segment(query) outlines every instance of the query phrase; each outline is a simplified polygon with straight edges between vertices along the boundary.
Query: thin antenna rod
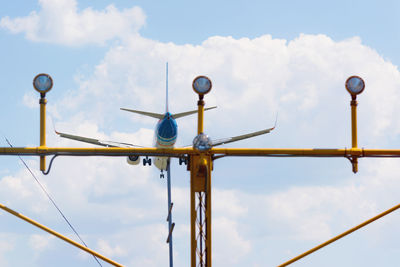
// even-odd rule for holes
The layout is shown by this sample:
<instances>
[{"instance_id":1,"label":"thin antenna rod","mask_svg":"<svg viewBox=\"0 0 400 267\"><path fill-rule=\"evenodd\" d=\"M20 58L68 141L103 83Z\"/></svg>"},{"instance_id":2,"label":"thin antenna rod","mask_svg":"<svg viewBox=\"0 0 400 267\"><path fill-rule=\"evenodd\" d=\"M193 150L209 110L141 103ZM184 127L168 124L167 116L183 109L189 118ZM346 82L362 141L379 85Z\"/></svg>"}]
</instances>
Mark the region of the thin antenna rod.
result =
<instances>
[{"instance_id":1,"label":"thin antenna rod","mask_svg":"<svg viewBox=\"0 0 400 267\"><path fill-rule=\"evenodd\" d=\"M173 204L171 201L171 174L170 163L170 159L168 159L167 162L167 184L168 204L168 223L169 233L168 237L169 249L169 267L173 267L173 240L172 235L175 224L176 223L172 223L172 208Z\"/></svg>"},{"instance_id":2,"label":"thin antenna rod","mask_svg":"<svg viewBox=\"0 0 400 267\"><path fill-rule=\"evenodd\" d=\"M169 112L168 103L168 62L166 62L166 112Z\"/></svg>"}]
</instances>

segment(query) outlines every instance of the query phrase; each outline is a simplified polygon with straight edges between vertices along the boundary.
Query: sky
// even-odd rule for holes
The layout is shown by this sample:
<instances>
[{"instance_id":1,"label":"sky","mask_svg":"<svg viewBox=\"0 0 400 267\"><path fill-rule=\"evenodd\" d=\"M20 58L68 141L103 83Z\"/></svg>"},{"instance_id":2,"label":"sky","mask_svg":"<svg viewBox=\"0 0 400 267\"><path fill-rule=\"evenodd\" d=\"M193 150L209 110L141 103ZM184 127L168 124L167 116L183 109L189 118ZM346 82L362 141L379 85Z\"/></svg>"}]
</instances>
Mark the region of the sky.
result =
<instances>
[{"instance_id":1,"label":"sky","mask_svg":"<svg viewBox=\"0 0 400 267\"><path fill-rule=\"evenodd\" d=\"M2 99L1 135L8 138L14 146L39 146L39 96L32 88L32 79L39 73L49 73L54 81L54 87L47 95L47 146L85 147L89 145L57 137L52 129L88 137L152 146L155 120L121 111L121 107L161 113L165 110L165 63L169 63L170 111L174 113L196 109L197 97L191 88L192 80L199 75L207 75L213 81L213 89L205 98L206 106L219 106L205 114L205 132L212 138L219 139L273 126L278 113L277 128L270 134L232 144L227 147L276 148L347 148L351 146L350 97L343 85L350 75L360 75L367 87L358 98L358 145L365 148L399 148L400 121L396 115L400 113L399 28L400 4L396 1L210 1L106 1L50 0L28 1L18 0L0 4L0 71ZM397 159L359 159L359 173L353 175L350 162L343 158L238 158L217 159L214 163L212 182L213 266L276 266L399 203L400 167ZM24 157L28 164L90 247L127 266L168 266L166 179L159 179L159 171L154 167L128 165L125 158L93 157L84 158L66 157L56 159L48 176L40 174L37 157ZM291 266L398 266L400 213L394 213L299 261ZM92 257L4 212L0 212L0 266L99 266ZM0 203L76 240L76 238L17 157L0 156ZM174 266L187 266L190 258L189 173L173 159L172 166L172 191L174 230ZM196 116L178 119L178 146L190 145L196 133ZM0 146L8 146L4 139Z\"/></svg>"}]
</instances>

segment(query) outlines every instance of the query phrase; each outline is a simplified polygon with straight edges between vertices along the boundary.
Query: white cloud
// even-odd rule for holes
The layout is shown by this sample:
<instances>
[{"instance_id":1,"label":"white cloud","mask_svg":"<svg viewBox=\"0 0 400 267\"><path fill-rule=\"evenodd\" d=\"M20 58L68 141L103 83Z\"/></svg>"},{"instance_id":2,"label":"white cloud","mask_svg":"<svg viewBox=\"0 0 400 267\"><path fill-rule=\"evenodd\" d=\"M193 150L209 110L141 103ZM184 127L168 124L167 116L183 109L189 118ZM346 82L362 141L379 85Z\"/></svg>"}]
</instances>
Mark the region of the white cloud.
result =
<instances>
[{"instance_id":1,"label":"white cloud","mask_svg":"<svg viewBox=\"0 0 400 267\"><path fill-rule=\"evenodd\" d=\"M135 35L145 22L145 16L142 10L138 7L133 7L120 11L113 5L107 6L104 10L100 11L87 8L81 11L78 11L76 0L40 0L39 2L41 9L37 12L33 11L28 16L15 18L5 17L1 18L0 23L0 27L4 28L15 34L18 33L25 33L26 38L36 42L44 42L75 46L86 44L103 44L107 41L117 38L122 38L127 35Z\"/></svg>"},{"instance_id":2,"label":"white cloud","mask_svg":"<svg viewBox=\"0 0 400 267\"><path fill-rule=\"evenodd\" d=\"M319 241L328 239L333 236L334 230L340 229L339 225L346 226L351 226L365 218L365 214L372 215L377 213L376 207L377 199L371 198L369 194L364 191L368 184L364 184L356 186L351 183L341 186L317 186L295 187L283 192L273 194L267 197L265 203L265 214L270 220L274 221L282 227L286 233L290 233L294 239Z\"/></svg>"},{"instance_id":3,"label":"white cloud","mask_svg":"<svg viewBox=\"0 0 400 267\"><path fill-rule=\"evenodd\" d=\"M251 249L251 244L249 240L246 240L241 232L241 227L237 225L235 221L222 217L218 217L213 220L213 238L214 242L213 259L213 264L220 266L232 266L238 263L239 259L240 260L248 254Z\"/></svg>"},{"instance_id":4,"label":"white cloud","mask_svg":"<svg viewBox=\"0 0 400 267\"><path fill-rule=\"evenodd\" d=\"M232 217L236 217L245 216L247 212L247 207L244 207L241 202L237 197L238 193L238 191L234 190L226 190L214 189L213 192L213 211L217 214L222 214L226 216Z\"/></svg>"},{"instance_id":5,"label":"white cloud","mask_svg":"<svg viewBox=\"0 0 400 267\"><path fill-rule=\"evenodd\" d=\"M51 242L54 238L53 236L46 234L42 235L36 234L32 234L29 240L30 247L31 246L35 251L40 252L48 248Z\"/></svg>"},{"instance_id":6,"label":"white cloud","mask_svg":"<svg viewBox=\"0 0 400 267\"><path fill-rule=\"evenodd\" d=\"M41 213L46 211L49 206L49 204L47 200L36 183L34 179L28 171L21 165L22 169L16 173L12 175L4 176L0 181L1 203L6 203L6 205L10 205L10 208L20 211L28 207L24 204L29 202L28 209L36 213ZM34 161L27 160L27 164L33 166ZM38 176L39 175L37 170L33 169L33 173ZM46 183L44 182L41 184L47 189Z\"/></svg>"},{"instance_id":7,"label":"white cloud","mask_svg":"<svg viewBox=\"0 0 400 267\"><path fill-rule=\"evenodd\" d=\"M0 265L2 266L12 266L10 265L9 265L9 261L7 259L7 254L15 248L15 236L11 235L13 234L4 233L0 233L0 239L1 237L0 246Z\"/></svg>"},{"instance_id":8,"label":"white cloud","mask_svg":"<svg viewBox=\"0 0 400 267\"><path fill-rule=\"evenodd\" d=\"M99 248L100 253L104 254L102 255L107 255L108 257L123 256L127 254L127 253L124 248L120 247L122 246L117 245L113 247L106 241L104 240L99 240L97 245Z\"/></svg>"},{"instance_id":9,"label":"white cloud","mask_svg":"<svg viewBox=\"0 0 400 267\"><path fill-rule=\"evenodd\" d=\"M31 91L32 92L26 93L23 97L23 104L28 107L31 108L38 108L38 105L37 94Z\"/></svg>"}]
</instances>

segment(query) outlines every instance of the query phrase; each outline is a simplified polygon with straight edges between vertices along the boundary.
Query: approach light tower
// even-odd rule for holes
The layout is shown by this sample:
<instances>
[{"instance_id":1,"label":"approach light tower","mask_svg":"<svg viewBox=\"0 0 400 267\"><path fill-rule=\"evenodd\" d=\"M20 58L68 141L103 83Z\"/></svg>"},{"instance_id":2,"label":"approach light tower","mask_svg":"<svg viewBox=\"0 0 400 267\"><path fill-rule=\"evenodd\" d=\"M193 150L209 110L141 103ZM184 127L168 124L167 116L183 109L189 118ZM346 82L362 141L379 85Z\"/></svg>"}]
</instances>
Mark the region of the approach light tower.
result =
<instances>
[{"instance_id":1,"label":"approach light tower","mask_svg":"<svg viewBox=\"0 0 400 267\"><path fill-rule=\"evenodd\" d=\"M190 209L191 221L191 266L211 266L211 182L212 160L212 155L208 152L211 148L211 140L204 132L203 124L204 120L204 109L205 103L203 99L205 94L209 93L212 87L211 80L205 76L199 76L193 80L192 87L199 97L198 104L198 126L197 135L193 141L193 148L198 151L198 155L191 155L188 166L188 170L190 170L190 195L191 205ZM196 259L198 257L198 263Z\"/></svg>"}]
</instances>

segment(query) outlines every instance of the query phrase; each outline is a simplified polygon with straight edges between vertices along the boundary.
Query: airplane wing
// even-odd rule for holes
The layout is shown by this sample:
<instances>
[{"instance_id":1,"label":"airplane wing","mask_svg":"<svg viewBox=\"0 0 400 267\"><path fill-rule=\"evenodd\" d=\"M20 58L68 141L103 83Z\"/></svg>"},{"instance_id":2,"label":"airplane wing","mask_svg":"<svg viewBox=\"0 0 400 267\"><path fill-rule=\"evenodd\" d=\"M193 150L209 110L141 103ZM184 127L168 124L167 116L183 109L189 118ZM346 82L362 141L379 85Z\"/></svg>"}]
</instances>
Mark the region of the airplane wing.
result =
<instances>
[{"instance_id":1,"label":"airplane wing","mask_svg":"<svg viewBox=\"0 0 400 267\"><path fill-rule=\"evenodd\" d=\"M171 115L174 116L172 117L176 119L182 117L190 115L195 114L199 111L197 109L195 110L191 110L193 111L184 112ZM203 109L205 110L205 111L216 108L216 106L211 107Z\"/></svg>"},{"instance_id":2,"label":"airplane wing","mask_svg":"<svg viewBox=\"0 0 400 267\"><path fill-rule=\"evenodd\" d=\"M149 112L136 110L123 108L119 108L122 110L131 112L147 116L152 117L158 119L162 119L164 118L164 114L153 113Z\"/></svg>"},{"instance_id":3,"label":"airplane wing","mask_svg":"<svg viewBox=\"0 0 400 267\"><path fill-rule=\"evenodd\" d=\"M57 134L61 137L78 141L93 144L108 147L144 147L128 143L119 142L109 141L105 141L97 139L89 138L81 136L74 135L63 133L56 131L55 130L56 134Z\"/></svg>"},{"instance_id":4,"label":"airplane wing","mask_svg":"<svg viewBox=\"0 0 400 267\"><path fill-rule=\"evenodd\" d=\"M257 136L269 133L270 132L275 129L275 125L274 127L265 129L263 130L250 133L233 137L231 137L223 139L213 140L212 142L212 146L217 146L242 140Z\"/></svg>"},{"instance_id":5,"label":"airplane wing","mask_svg":"<svg viewBox=\"0 0 400 267\"><path fill-rule=\"evenodd\" d=\"M250 133L233 137L226 138L224 139L212 140L212 146L217 146L242 140L265 134L269 133L273 130L274 130L277 124L278 117L278 113L277 112L274 126L272 128L268 128L263 130Z\"/></svg>"}]
</instances>

